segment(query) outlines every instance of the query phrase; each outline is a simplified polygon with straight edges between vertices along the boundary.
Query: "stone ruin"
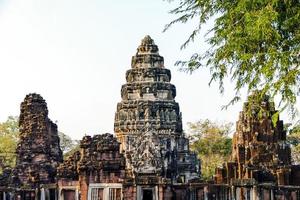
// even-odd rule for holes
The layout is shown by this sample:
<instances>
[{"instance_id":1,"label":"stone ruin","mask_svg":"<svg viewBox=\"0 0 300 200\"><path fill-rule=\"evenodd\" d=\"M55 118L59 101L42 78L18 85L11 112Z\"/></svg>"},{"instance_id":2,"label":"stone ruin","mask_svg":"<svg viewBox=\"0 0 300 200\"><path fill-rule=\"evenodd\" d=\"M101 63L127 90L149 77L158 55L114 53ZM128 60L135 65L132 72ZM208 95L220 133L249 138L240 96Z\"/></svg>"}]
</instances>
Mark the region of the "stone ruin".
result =
<instances>
[{"instance_id":1,"label":"stone ruin","mask_svg":"<svg viewBox=\"0 0 300 200\"><path fill-rule=\"evenodd\" d=\"M286 141L286 133L283 128L283 122L278 118L275 125L272 118L276 112L274 105L267 97L258 105L252 102L255 95L250 96L245 104L237 122L236 131L233 137L232 155L230 160L221 167L217 168L214 182L202 182L200 174L200 163L195 153L189 150L189 141L185 136L182 129L182 115L179 108L179 104L175 101L176 89L171 82L171 72L164 67L164 58L159 55L157 46L150 37L146 36L137 50L136 55L132 57L131 69L126 72L126 84L122 85L121 94L122 100L118 103L115 115L114 129L116 136L108 133L92 136L84 136L80 143L80 148L62 163L62 152L59 146L59 138L57 132L57 127L48 117L48 112L45 100L39 94L28 94L21 105L20 124L20 140L16 151L17 155L16 166L13 170L7 169L0 175L0 200L110 200L233 200L295 200L300 199L300 166L292 165L290 148Z\"/></svg>"},{"instance_id":2,"label":"stone ruin","mask_svg":"<svg viewBox=\"0 0 300 200\"><path fill-rule=\"evenodd\" d=\"M37 199L38 197L36 191L42 187L47 190L47 194L52 197L55 196L57 167L63 162L62 152L60 148L60 143L56 124L51 121L48 117L48 111L46 101L39 95L34 93L26 96L24 100L21 104L21 109L19 119L19 140L16 151L16 165L14 169L10 170L6 170L0 178L0 199Z\"/></svg>"},{"instance_id":3,"label":"stone ruin","mask_svg":"<svg viewBox=\"0 0 300 200\"><path fill-rule=\"evenodd\" d=\"M14 172L15 177L14 182L17 186L17 187L35 189L40 184L45 184L56 183L55 176L56 178L56 169L59 164L63 162L63 158L56 124L51 121L48 117L48 111L46 102L39 94L28 94L21 104L21 111L19 121L20 140L17 146L16 152L17 154L16 165Z\"/></svg>"},{"instance_id":4,"label":"stone ruin","mask_svg":"<svg viewBox=\"0 0 300 200\"><path fill-rule=\"evenodd\" d=\"M229 162L225 163L222 168L216 169L216 178L215 182L218 184L226 184L235 187L235 191L231 191L236 198L241 199L300 199L300 166L292 165L291 158L291 150L289 145L286 140L286 131L284 130L283 121L279 119L274 103L269 101L269 97L265 96L260 105L253 100L257 97L255 93L248 97L248 102L244 103L243 110L239 115L239 119L236 124L236 131L233 136L232 154ZM284 190L284 186L289 186L288 190Z\"/></svg>"}]
</instances>

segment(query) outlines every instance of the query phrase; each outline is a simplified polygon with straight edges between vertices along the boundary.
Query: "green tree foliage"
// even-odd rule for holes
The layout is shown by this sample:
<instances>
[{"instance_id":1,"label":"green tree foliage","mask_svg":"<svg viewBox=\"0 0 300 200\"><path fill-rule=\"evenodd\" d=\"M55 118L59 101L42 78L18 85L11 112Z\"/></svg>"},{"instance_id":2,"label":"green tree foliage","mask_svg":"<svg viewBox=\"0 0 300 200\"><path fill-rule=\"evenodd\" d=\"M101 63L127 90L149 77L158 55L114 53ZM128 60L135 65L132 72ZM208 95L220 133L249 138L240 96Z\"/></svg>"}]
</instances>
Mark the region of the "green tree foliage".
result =
<instances>
[{"instance_id":1,"label":"green tree foliage","mask_svg":"<svg viewBox=\"0 0 300 200\"><path fill-rule=\"evenodd\" d=\"M63 158L64 156L64 160L68 158L69 156L73 155L76 151L80 151L80 144L78 140L75 140L74 146L68 151L64 153Z\"/></svg>"},{"instance_id":2,"label":"green tree foliage","mask_svg":"<svg viewBox=\"0 0 300 200\"><path fill-rule=\"evenodd\" d=\"M79 142L78 140L74 140L69 136L61 132L58 132L58 133L60 140L60 147L63 152L64 158L66 158L71 155L76 151L79 150Z\"/></svg>"},{"instance_id":3,"label":"green tree foliage","mask_svg":"<svg viewBox=\"0 0 300 200\"><path fill-rule=\"evenodd\" d=\"M214 23L212 29L207 32L207 42L209 46L204 53L200 53L200 47L198 52L191 56L189 60L176 62L185 70L192 72L204 66L209 68L211 73L211 79L210 83L215 81L219 83L220 92L224 93L224 80L228 78L235 84L235 95L227 106L233 104L240 99L240 89L247 88L249 92L259 89L262 98L267 92L272 98L277 95L281 98L280 109L288 109L291 113L295 114L295 106L296 99L299 94L300 74L299 62L300 62L300 0L191 0L169 0L179 2L179 6L170 11L178 17L165 27L167 31L175 23L187 23L193 20L197 20L198 24L187 40L181 47L186 48L189 43L194 41L201 30L201 26L209 21Z\"/></svg>"},{"instance_id":4,"label":"green tree foliage","mask_svg":"<svg viewBox=\"0 0 300 200\"><path fill-rule=\"evenodd\" d=\"M19 134L18 121L18 117L15 117L9 116L7 120L4 122L0 123L0 172L6 167L14 167L16 159L16 155L15 152L18 140Z\"/></svg>"},{"instance_id":5,"label":"green tree foliage","mask_svg":"<svg viewBox=\"0 0 300 200\"><path fill-rule=\"evenodd\" d=\"M67 135L62 132L58 131L58 133L60 140L60 147L61 149L64 153L68 151L73 148L74 142L71 137Z\"/></svg>"},{"instance_id":6,"label":"green tree foliage","mask_svg":"<svg viewBox=\"0 0 300 200\"><path fill-rule=\"evenodd\" d=\"M291 144L292 150L292 159L295 164L300 164L300 125L297 125L289 131L289 134L287 138L290 144Z\"/></svg>"},{"instance_id":7,"label":"green tree foliage","mask_svg":"<svg viewBox=\"0 0 300 200\"><path fill-rule=\"evenodd\" d=\"M229 136L232 127L232 123L219 124L219 123L211 121L207 119L205 120L201 120L194 123L188 123L190 139L191 141L191 148L197 153L199 158L201 159L201 163L202 177L207 180L211 179L215 172L215 168L222 165L222 163L228 160L231 153L232 140Z\"/></svg>"}]
</instances>

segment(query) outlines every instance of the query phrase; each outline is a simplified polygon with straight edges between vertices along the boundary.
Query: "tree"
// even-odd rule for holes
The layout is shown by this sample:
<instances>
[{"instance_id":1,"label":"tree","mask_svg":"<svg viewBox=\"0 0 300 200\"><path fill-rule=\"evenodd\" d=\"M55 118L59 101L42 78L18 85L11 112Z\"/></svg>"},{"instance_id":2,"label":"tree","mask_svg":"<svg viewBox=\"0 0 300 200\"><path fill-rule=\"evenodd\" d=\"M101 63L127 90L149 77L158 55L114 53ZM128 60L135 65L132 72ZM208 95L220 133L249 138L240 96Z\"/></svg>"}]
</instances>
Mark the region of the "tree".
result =
<instances>
[{"instance_id":1,"label":"tree","mask_svg":"<svg viewBox=\"0 0 300 200\"><path fill-rule=\"evenodd\" d=\"M72 155L72 153L79 149L79 142L78 140L74 140L69 136L59 131L58 133L60 140L60 147L63 152L64 158L68 157L68 156Z\"/></svg>"},{"instance_id":2,"label":"tree","mask_svg":"<svg viewBox=\"0 0 300 200\"><path fill-rule=\"evenodd\" d=\"M198 155L201 160L202 177L207 180L211 179L215 172L215 168L222 165L226 160L228 160L231 153L231 149L232 139L228 136L231 131L232 123L219 124L219 123L211 121L207 119L205 120L201 120L194 123L188 123L190 139L191 141L191 147Z\"/></svg>"},{"instance_id":3,"label":"tree","mask_svg":"<svg viewBox=\"0 0 300 200\"><path fill-rule=\"evenodd\" d=\"M300 125L296 125L296 126L292 128L289 132L288 138L287 139L290 144L291 144L292 149L292 159L295 164L300 164Z\"/></svg>"},{"instance_id":4,"label":"tree","mask_svg":"<svg viewBox=\"0 0 300 200\"><path fill-rule=\"evenodd\" d=\"M65 152L63 156L64 158L64 160L75 153L76 151L80 151L80 144L78 140L75 140L75 142L73 146L69 151Z\"/></svg>"},{"instance_id":5,"label":"tree","mask_svg":"<svg viewBox=\"0 0 300 200\"><path fill-rule=\"evenodd\" d=\"M18 117L9 116L7 120L4 122L0 123L0 173L4 168L9 167L14 167L16 160L16 156L15 152L19 136Z\"/></svg>"},{"instance_id":6,"label":"tree","mask_svg":"<svg viewBox=\"0 0 300 200\"><path fill-rule=\"evenodd\" d=\"M181 48L186 48L188 44L194 41L201 30L201 27L209 21L213 21L213 27L207 33L207 41L209 48L205 49L205 53L198 52L191 56L189 60L185 61L178 61L176 64L181 66L185 71L192 72L204 66L209 68L211 73L211 79L209 85L216 80L219 84L220 92L224 93L224 80L228 78L235 84L235 95L227 106L231 105L240 100L240 92L242 88L246 88L250 92L258 90L262 98L268 93L272 99L277 94L280 98L280 110L287 109L294 115L297 96L300 92L299 88L300 80L300 25L299 21L300 17L300 0L191 0L180 0L179 6L170 11L178 17L167 25L165 30L169 29L173 24L180 23L187 23L193 20L197 20L198 24Z\"/></svg>"}]
</instances>

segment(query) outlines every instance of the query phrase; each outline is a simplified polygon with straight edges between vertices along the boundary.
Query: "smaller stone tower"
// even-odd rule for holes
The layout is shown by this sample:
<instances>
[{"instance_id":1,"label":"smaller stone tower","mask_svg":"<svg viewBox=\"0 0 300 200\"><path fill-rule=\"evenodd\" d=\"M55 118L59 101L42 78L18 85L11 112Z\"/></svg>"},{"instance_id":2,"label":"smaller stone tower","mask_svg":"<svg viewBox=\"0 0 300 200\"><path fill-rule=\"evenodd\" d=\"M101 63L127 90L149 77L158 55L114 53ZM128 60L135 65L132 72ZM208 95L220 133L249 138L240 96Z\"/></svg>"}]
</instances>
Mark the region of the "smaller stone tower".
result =
<instances>
[{"instance_id":1,"label":"smaller stone tower","mask_svg":"<svg viewBox=\"0 0 300 200\"><path fill-rule=\"evenodd\" d=\"M41 184L46 184L55 183L56 169L63 160L62 152L60 148L60 143L56 124L51 121L48 117L48 112L47 105L44 99L38 94L33 93L27 95L21 105L21 110L19 119L20 137L16 152L17 153L16 166L14 172L14 181L17 186L22 188L35 189Z\"/></svg>"},{"instance_id":2,"label":"smaller stone tower","mask_svg":"<svg viewBox=\"0 0 300 200\"><path fill-rule=\"evenodd\" d=\"M277 112L274 103L270 101L268 95L263 99L259 105L255 100L257 97L255 93L248 97L248 101L244 104L242 113L240 111L239 119L236 124L236 131L233 136L232 154L231 161L225 164L222 169L217 169L217 183L229 183L233 181L237 183L246 182L250 184L257 183L272 183L280 185L292 185L297 184L297 181L295 169L291 162L291 150L286 140L286 132L283 127L283 122L278 116L276 120L272 120Z\"/></svg>"}]
</instances>

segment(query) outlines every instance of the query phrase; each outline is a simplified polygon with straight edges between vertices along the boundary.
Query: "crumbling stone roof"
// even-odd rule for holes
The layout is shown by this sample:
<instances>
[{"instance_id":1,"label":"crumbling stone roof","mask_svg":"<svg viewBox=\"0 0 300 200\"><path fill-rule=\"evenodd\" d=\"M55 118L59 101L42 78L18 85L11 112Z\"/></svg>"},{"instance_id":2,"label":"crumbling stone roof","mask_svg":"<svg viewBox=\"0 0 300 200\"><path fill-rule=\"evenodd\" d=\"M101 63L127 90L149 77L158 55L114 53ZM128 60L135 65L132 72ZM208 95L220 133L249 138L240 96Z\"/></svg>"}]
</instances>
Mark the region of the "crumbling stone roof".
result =
<instances>
[{"instance_id":1,"label":"crumbling stone roof","mask_svg":"<svg viewBox=\"0 0 300 200\"><path fill-rule=\"evenodd\" d=\"M104 182L110 181L115 182L121 178L125 168L125 159L123 155L119 153L120 144L112 134L107 133L91 136L84 136L80 143L80 150L76 152L61 164L58 169L58 178L64 178L70 180L77 180L80 175L86 176L91 173L94 177L93 181L98 180L100 183L100 180ZM115 173L120 175L117 180L110 177L109 173Z\"/></svg>"},{"instance_id":2,"label":"crumbling stone roof","mask_svg":"<svg viewBox=\"0 0 300 200\"><path fill-rule=\"evenodd\" d=\"M78 163L81 157L81 155L79 151L77 151L75 152L65 160L64 161L57 169L57 174L58 178L63 178L71 180L78 180L78 170L77 172Z\"/></svg>"},{"instance_id":3,"label":"crumbling stone roof","mask_svg":"<svg viewBox=\"0 0 300 200\"><path fill-rule=\"evenodd\" d=\"M91 151L93 150L99 152L114 151L118 151L120 143L117 140L113 135L109 133L105 133L105 134L94 135L93 137L89 136L84 136L80 143L80 147L84 149L87 149Z\"/></svg>"},{"instance_id":4,"label":"crumbling stone roof","mask_svg":"<svg viewBox=\"0 0 300 200\"><path fill-rule=\"evenodd\" d=\"M82 156L79 163L79 170L82 171L89 170L87 171L94 170L116 171L124 169L125 164L125 160L123 156L119 154L119 150L120 144L115 137L114 138L112 134L106 133L105 134L90 136L86 136L81 140L80 145L82 152Z\"/></svg>"}]
</instances>

